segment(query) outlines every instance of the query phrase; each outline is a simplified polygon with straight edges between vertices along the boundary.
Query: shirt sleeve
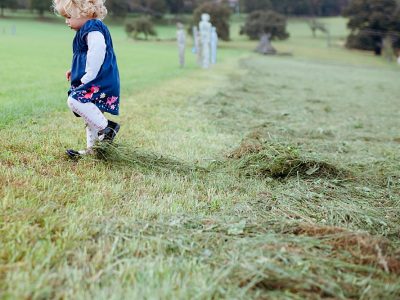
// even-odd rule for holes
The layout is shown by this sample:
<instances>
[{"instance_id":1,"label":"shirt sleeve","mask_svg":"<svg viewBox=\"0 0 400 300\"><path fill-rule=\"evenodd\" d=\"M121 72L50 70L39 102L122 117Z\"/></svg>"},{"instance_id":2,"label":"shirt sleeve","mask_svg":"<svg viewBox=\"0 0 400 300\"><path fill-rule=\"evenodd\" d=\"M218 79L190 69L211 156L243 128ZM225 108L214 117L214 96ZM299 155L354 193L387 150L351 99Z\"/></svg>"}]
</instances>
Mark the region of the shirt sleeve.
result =
<instances>
[{"instance_id":1,"label":"shirt sleeve","mask_svg":"<svg viewBox=\"0 0 400 300\"><path fill-rule=\"evenodd\" d=\"M105 58L106 50L106 45L104 37L102 33L98 31L93 31L88 33L87 38L88 49L86 62L85 75L81 79L81 83L85 84L95 79L100 70Z\"/></svg>"}]
</instances>

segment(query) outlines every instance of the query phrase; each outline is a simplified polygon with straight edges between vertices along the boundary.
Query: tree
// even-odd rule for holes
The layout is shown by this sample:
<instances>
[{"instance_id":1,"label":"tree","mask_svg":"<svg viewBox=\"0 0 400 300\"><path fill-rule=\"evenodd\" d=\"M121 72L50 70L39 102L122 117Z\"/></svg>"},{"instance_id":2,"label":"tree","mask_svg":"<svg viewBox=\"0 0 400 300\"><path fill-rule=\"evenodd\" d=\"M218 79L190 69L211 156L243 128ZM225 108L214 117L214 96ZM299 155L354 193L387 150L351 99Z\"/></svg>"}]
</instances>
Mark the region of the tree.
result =
<instances>
[{"instance_id":1,"label":"tree","mask_svg":"<svg viewBox=\"0 0 400 300\"><path fill-rule=\"evenodd\" d=\"M45 11L50 11L50 9L52 5L52 0L31 0L31 9L36 10L41 17L43 16Z\"/></svg>"},{"instance_id":2,"label":"tree","mask_svg":"<svg viewBox=\"0 0 400 300\"><path fill-rule=\"evenodd\" d=\"M282 14L287 15L327 16L338 15L340 14L344 7L348 5L349 0L242 0L242 6L247 12L251 12L257 10L266 10L270 9Z\"/></svg>"},{"instance_id":3,"label":"tree","mask_svg":"<svg viewBox=\"0 0 400 300\"><path fill-rule=\"evenodd\" d=\"M380 54L383 39L390 31L399 31L400 27L399 10L399 6L396 0L353 0L344 12L344 16L350 17L347 25L351 32L347 39L346 47L368 50L375 50L376 54Z\"/></svg>"},{"instance_id":4,"label":"tree","mask_svg":"<svg viewBox=\"0 0 400 300\"><path fill-rule=\"evenodd\" d=\"M166 0L166 4L168 8L170 13L174 14L178 14L183 12L184 10L184 0Z\"/></svg>"},{"instance_id":5,"label":"tree","mask_svg":"<svg viewBox=\"0 0 400 300\"><path fill-rule=\"evenodd\" d=\"M30 0L15 0L14 2L18 3L17 4L17 8L20 9L29 9L30 5Z\"/></svg>"},{"instance_id":6,"label":"tree","mask_svg":"<svg viewBox=\"0 0 400 300\"><path fill-rule=\"evenodd\" d=\"M0 0L0 16L3 17L4 15L4 9L7 8L16 8L18 3L17 2L16 0Z\"/></svg>"},{"instance_id":7,"label":"tree","mask_svg":"<svg viewBox=\"0 0 400 300\"><path fill-rule=\"evenodd\" d=\"M133 10L139 12L144 13L153 17L160 18L167 12L167 5L165 0L133 0L132 2L132 6Z\"/></svg>"},{"instance_id":8,"label":"tree","mask_svg":"<svg viewBox=\"0 0 400 300\"><path fill-rule=\"evenodd\" d=\"M136 20L132 23L127 23L125 27L125 30L128 35L129 36L135 39L139 39L139 35L142 34L144 35L146 40L147 40L149 35L154 36L158 35L157 34L149 17L146 17L142 16Z\"/></svg>"},{"instance_id":9,"label":"tree","mask_svg":"<svg viewBox=\"0 0 400 300\"><path fill-rule=\"evenodd\" d=\"M107 5L107 9L113 17L125 17L127 13L130 8L129 4L129 0L107 0L106 5Z\"/></svg>"},{"instance_id":10,"label":"tree","mask_svg":"<svg viewBox=\"0 0 400 300\"><path fill-rule=\"evenodd\" d=\"M290 0L271 0L273 10L279 13L287 15L310 15L311 13L310 3L309 1L311 0L294 0L296 1Z\"/></svg>"},{"instance_id":11,"label":"tree","mask_svg":"<svg viewBox=\"0 0 400 300\"><path fill-rule=\"evenodd\" d=\"M246 12L250 13L257 10L267 10L272 9L272 4L270 0L243 0L242 5L243 5Z\"/></svg>"},{"instance_id":12,"label":"tree","mask_svg":"<svg viewBox=\"0 0 400 300\"><path fill-rule=\"evenodd\" d=\"M289 34L286 30L287 23L286 18L282 15L274 11L268 10L270 11L255 11L248 15L245 25L241 27L240 34L244 34L248 35L251 40L256 40L260 38L264 34L269 34L272 41L277 39L282 40L289 38Z\"/></svg>"},{"instance_id":13,"label":"tree","mask_svg":"<svg viewBox=\"0 0 400 300\"><path fill-rule=\"evenodd\" d=\"M341 14L344 9L348 6L349 2L349 0L321 0L319 11L320 12L319 16L336 16Z\"/></svg>"},{"instance_id":14,"label":"tree","mask_svg":"<svg viewBox=\"0 0 400 300\"><path fill-rule=\"evenodd\" d=\"M194 24L199 24L201 17L202 13L208 13L210 16L210 21L216 28L218 36L223 40L226 41L230 40L229 21L231 12L230 8L224 5L215 3L204 3L195 10L193 14L193 20Z\"/></svg>"},{"instance_id":15,"label":"tree","mask_svg":"<svg viewBox=\"0 0 400 300\"><path fill-rule=\"evenodd\" d=\"M325 24L316 20L317 19L312 19L309 23L310 28L312 32L314 39L316 36L316 32L319 31L320 31L326 34L329 34L329 32Z\"/></svg>"}]
</instances>

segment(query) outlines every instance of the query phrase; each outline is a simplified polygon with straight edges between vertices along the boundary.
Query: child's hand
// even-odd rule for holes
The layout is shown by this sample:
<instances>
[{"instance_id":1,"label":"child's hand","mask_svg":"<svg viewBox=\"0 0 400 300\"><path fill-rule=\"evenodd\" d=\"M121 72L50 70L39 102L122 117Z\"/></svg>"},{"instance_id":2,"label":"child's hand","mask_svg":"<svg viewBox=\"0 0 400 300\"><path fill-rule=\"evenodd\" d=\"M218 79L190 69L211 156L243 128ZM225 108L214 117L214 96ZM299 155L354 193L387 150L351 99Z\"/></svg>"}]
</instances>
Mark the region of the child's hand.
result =
<instances>
[{"instance_id":1,"label":"child's hand","mask_svg":"<svg viewBox=\"0 0 400 300\"><path fill-rule=\"evenodd\" d=\"M71 70L68 70L66 73L66 77L67 81L70 81L71 79Z\"/></svg>"}]
</instances>

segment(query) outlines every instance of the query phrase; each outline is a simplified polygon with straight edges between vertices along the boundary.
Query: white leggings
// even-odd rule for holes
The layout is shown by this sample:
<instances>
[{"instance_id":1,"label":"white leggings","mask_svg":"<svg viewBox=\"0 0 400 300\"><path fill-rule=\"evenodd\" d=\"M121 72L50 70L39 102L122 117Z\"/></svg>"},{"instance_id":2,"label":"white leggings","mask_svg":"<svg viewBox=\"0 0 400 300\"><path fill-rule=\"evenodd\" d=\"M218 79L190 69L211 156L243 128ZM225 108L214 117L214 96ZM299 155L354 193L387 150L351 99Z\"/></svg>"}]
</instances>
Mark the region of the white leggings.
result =
<instances>
[{"instance_id":1,"label":"white leggings","mask_svg":"<svg viewBox=\"0 0 400 300\"><path fill-rule=\"evenodd\" d=\"M94 146L95 142L99 140L98 133L101 130L105 129L108 125L108 121L101 112L96 105L90 102L86 103L82 103L70 97L69 96L67 103L70 109L74 112L79 115L84 119L87 126L86 130L87 136L87 148L90 148Z\"/></svg>"}]
</instances>

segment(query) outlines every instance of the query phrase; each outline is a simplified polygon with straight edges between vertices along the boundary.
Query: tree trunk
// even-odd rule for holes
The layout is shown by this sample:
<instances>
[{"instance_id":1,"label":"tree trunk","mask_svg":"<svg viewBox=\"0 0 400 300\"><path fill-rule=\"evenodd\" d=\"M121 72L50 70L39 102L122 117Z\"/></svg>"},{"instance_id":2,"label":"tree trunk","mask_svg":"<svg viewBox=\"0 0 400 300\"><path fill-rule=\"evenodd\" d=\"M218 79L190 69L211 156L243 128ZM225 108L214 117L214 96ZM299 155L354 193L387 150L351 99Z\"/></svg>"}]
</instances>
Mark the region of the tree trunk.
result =
<instances>
[{"instance_id":1,"label":"tree trunk","mask_svg":"<svg viewBox=\"0 0 400 300\"><path fill-rule=\"evenodd\" d=\"M260 37L260 41L258 46L255 51L262 54L266 55L271 54L276 54L277 51L274 48L271 44L270 39L271 34L264 34Z\"/></svg>"}]
</instances>

